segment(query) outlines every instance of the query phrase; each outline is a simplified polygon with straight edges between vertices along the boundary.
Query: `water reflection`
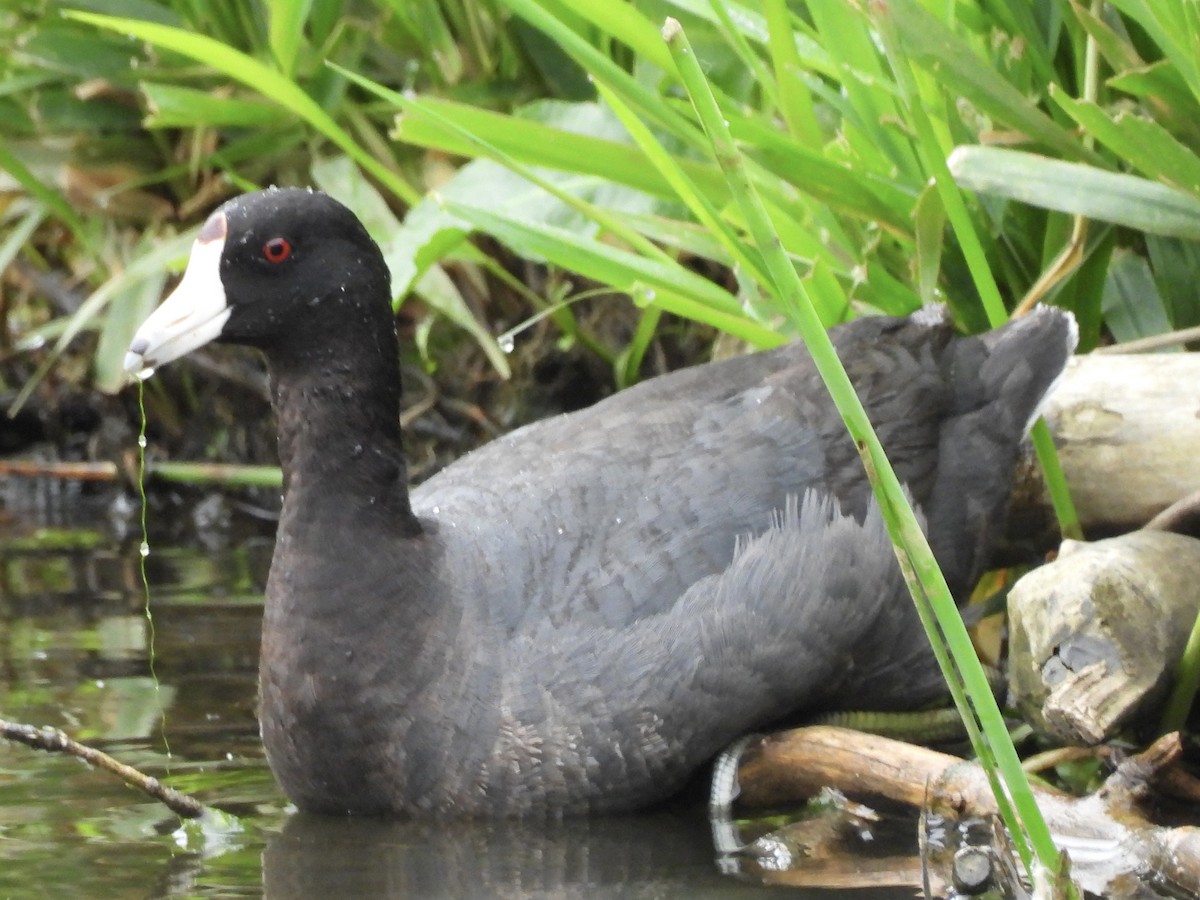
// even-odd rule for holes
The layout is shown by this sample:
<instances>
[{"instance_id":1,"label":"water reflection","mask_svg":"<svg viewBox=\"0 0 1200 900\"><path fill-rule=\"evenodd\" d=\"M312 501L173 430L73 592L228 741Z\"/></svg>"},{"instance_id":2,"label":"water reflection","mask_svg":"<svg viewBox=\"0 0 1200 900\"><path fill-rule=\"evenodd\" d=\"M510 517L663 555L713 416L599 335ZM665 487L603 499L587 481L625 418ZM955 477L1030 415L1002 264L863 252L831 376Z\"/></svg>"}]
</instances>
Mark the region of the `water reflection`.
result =
<instances>
[{"instance_id":1,"label":"water reflection","mask_svg":"<svg viewBox=\"0 0 1200 900\"><path fill-rule=\"evenodd\" d=\"M511 822L447 822L437 823L342 820L303 815L290 816L282 832L270 838L262 860L267 897L325 900L340 896L449 898L472 897L677 897L684 889L737 897L750 888L722 878L714 868L706 821L700 808L620 818L566 821L554 824Z\"/></svg>"}]
</instances>

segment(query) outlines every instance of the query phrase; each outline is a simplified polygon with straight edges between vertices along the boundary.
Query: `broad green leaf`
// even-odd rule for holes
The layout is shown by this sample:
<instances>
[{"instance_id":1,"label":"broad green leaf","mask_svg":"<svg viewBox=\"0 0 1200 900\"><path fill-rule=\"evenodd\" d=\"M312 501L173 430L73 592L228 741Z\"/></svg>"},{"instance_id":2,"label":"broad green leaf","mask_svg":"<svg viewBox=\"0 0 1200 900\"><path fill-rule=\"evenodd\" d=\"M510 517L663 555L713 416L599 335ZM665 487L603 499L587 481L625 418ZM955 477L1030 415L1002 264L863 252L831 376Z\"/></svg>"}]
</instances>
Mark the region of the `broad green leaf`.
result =
<instances>
[{"instance_id":1,"label":"broad green leaf","mask_svg":"<svg viewBox=\"0 0 1200 900\"><path fill-rule=\"evenodd\" d=\"M136 80L138 72L130 66L131 53L136 53L136 48L120 37L108 35L98 35L74 22L50 18L46 27L38 29L15 49L14 60L35 69L83 78L106 78L117 84L132 85Z\"/></svg>"},{"instance_id":2,"label":"broad green leaf","mask_svg":"<svg viewBox=\"0 0 1200 900\"><path fill-rule=\"evenodd\" d=\"M950 169L958 184L966 189L1019 201L1039 207L1102 220L1157 234L1200 239L1200 201L1178 190L1137 176L1114 173L1078 163L1066 162L1024 152L981 146L963 146L955 149L949 160Z\"/></svg>"},{"instance_id":3,"label":"broad green leaf","mask_svg":"<svg viewBox=\"0 0 1200 900\"><path fill-rule=\"evenodd\" d=\"M53 86L38 92L37 123L44 132L57 133L86 132L96 136L108 133L128 135L136 131L140 121L140 114L134 105L110 101L91 101L80 99L72 89Z\"/></svg>"},{"instance_id":4,"label":"broad green leaf","mask_svg":"<svg viewBox=\"0 0 1200 900\"><path fill-rule=\"evenodd\" d=\"M545 101L525 107L517 117L498 117L510 123L510 127L473 130L481 141L499 140L496 149L528 165L561 163L566 172L536 171L541 182L601 209L626 214L643 214L655 211L660 204L647 193L625 187L620 180L577 172L582 156L572 161L562 157L562 148L588 146L588 160L608 167L634 148L608 139L622 130L609 111L596 104L574 104ZM452 179L411 210L397 239L411 254L411 262L393 272L399 280L414 277L426 266L460 242L471 227L446 208L455 203L500 213L529 222L546 222L591 237L598 231L598 223L502 164L486 159L479 159L461 168ZM523 134L539 147L558 145L548 159L539 157L531 144L514 139L514 134ZM433 123L446 107L437 104L413 107L430 110ZM443 133L470 144L464 135L442 125ZM405 115L404 122L425 118L419 115ZM470 153L482 152L481 145L471 144ZM599 147L610 149L614 152L597 156ZM584 137L579 131L602 135L598 138ZM649 169L643 157L640 168ZM460 109L451 104L451 113ZM481 124L491 125L495 119Z\"/></svg>"},{"instance_id":5,"label":"broad green leaf","mask_svg":"<svg viewBox=\"0 0 1200 900\"><path fill-rule=\"evenodd\" d=\"M813 35L802 28L802 20L793 18L796 29L793 33L796 53L801 60L804 69L834 77L836 66L832 55L823 44L814 39ZM770 41L770 35L766 19L760 5L734 2L730 0L723 1L730 18L748 40L765 45ZM688 16L709 22L715 22L716 16L712 8L712 0L663 0L666 4L683 12Z\"/></svg>"},{"instance_id":6,"label":"broad green leaf","mask_svg":"<svg viewBox=\"0 0 1200 900\"><path fill-rule=\"evenodd\" d=\"M678 199L675 189L639 149L604 137L599 139L496 114L428 98L404 99L413 109L430 111L431 116L398 116L393 137L463 155L477 155L481 148L466 135L437 121L441 117L526 165L539 165L596 175L671 200ZM834 255L791 214L800 197L799 191L762 167L755 167L754 178L769 200L780 236L789 252L803 260ZM715 206L728 205L728 191L715 165L676 157L675 164ZM577 104L581 110L589 105Z\"/></svg>"}]
</instances>

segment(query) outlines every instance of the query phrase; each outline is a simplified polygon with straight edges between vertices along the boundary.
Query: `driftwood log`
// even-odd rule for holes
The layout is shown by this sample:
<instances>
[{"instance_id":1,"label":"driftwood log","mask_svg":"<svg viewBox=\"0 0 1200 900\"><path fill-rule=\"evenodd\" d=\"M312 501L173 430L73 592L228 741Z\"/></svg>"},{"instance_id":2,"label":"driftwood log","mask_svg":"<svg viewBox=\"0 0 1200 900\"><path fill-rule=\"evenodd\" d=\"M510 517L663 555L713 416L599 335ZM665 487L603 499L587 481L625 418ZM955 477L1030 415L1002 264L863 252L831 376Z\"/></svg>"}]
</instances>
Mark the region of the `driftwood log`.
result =
<instances>
[{"instance_id":1,"label":"driftwood log","mask_svg":"<svg viewBox=\"0 0 1200 900\"><path fill-rule=\"evenodd\" d=\"M748 744L738 767L739 807L760 808L802 802L828 786L859 802L871 805L891 801L955 819L994 816L997 808L986 777L978 765L954 756L875 736L828 726L814 726L775 734ZM1034 794L1058 845L1071 856L1073 877L1087 890L1106 897L1145 896L1127 881L1134 877L1167 883L1182 896L1200 896L1200 829L1192 827L1163 827L1148 820L1142 804L1172 797L1189 803L1195 782L1178 764L1183 750L1177 733L1162 738L1144 752L1121 762L1098 791L1078 799L1035 784ZM1180 792L1180 781L1192 785Z\"/></svg>"},{"instance_id":2,"label":"driftwood log","mask_svg":"<svg viewBox=\"0 0 1200 900\"><path fill-rule=\"evenodd\" d=\"M1182 496L1200 490L1200 466L1196 466L1196 453L1200 446L1200 394L1193 389L1200 381L1200 353L1118 354L1080 356L1072 359L1062 380L1043 411L1059 450L1060 457L1084 530L1091 538L1137 529ZM1027 550L1031 545L1043 552L1058 544L1044 481L1029 446L1018 472L1008 537Z\"/></svg>"},{"instance_id":3,"label":"driftwood log","mask_svg":"<svg viewBox=\"0 0 1200 900\"><path fill-rule=\"evenodd\" d=\"M1142 713L1156 711L1170 686L1200 606L1200 540L1166 531L1145 529L1091 543L1064 541L1057 559L1022 576L1008 595L1009 629L1009 682L1013 700L1026 719L1064 742L1092 744L1108 739Z\"/></svg>"}]
</instances>

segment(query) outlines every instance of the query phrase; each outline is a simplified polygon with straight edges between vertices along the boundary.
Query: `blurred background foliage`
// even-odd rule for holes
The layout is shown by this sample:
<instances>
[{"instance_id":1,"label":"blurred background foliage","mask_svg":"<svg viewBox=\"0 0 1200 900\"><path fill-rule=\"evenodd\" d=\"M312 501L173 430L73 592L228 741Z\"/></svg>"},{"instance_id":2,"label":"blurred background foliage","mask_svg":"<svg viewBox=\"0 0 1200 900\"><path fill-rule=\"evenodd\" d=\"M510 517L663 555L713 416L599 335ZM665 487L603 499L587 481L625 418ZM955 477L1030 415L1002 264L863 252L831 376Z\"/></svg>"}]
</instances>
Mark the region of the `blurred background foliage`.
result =
<instances>
[{"instance_id":1,"label":"blurred background foliage","mask_svg":"<svg viewBox=\"0 0 1200 900\"><path fill-rule=\"evenodd\" d=\"M704 358L717 334L737 345L766 346L794 336L794 318L764 285L763 269L659 33L666 16L680 19L717 94L782 241L826 325L865 313L905 313L932 299L947 303L964 330L981 330L1021 304L1042 300L1071 308L1080 319L1084 349L1200 326L1194 283L1200 256L1200 14L1189 0L799 2L795 0L266 0L6 0L0 26L0 400L60 429L97 434L114 409L133 421L128 396L97 410L81 399L121 387L120 361L133 329L168 288L207 212L234 193L275 183L318 185L356 210L385 249L409 347L411 403L442 408L442 428L469 421L474 439L547 411L576 406L652 372ZM146 388L152 416L175 454L270 459L270 440L232 426L265 410L256 362L224 351L181 364ZM529 407L476 407L515 373L518 386L553 385Z\"/></svg>"}]
</instances>

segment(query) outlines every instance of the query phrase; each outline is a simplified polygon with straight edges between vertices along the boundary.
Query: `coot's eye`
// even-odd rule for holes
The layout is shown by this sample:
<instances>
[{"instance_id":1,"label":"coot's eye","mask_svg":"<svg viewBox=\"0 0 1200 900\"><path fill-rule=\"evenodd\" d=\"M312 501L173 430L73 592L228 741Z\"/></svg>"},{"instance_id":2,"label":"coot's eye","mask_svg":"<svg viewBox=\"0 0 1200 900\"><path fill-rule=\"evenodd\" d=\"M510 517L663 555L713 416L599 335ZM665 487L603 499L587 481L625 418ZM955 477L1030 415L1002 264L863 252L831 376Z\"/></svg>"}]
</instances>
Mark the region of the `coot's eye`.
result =
<instances>
[{"instance_id":1,"label":"coot's eye","mask_svg":"<svg viewBox=\"0 0 1200 900\"><path fill-rule=\"evenodd\" d=\"M264 258L275 265L281 263L289 257L292 251L292 245L286 238L280 237L276 237L269 240L263 245L262 252Z\"/></svg>"}]
</instances>

